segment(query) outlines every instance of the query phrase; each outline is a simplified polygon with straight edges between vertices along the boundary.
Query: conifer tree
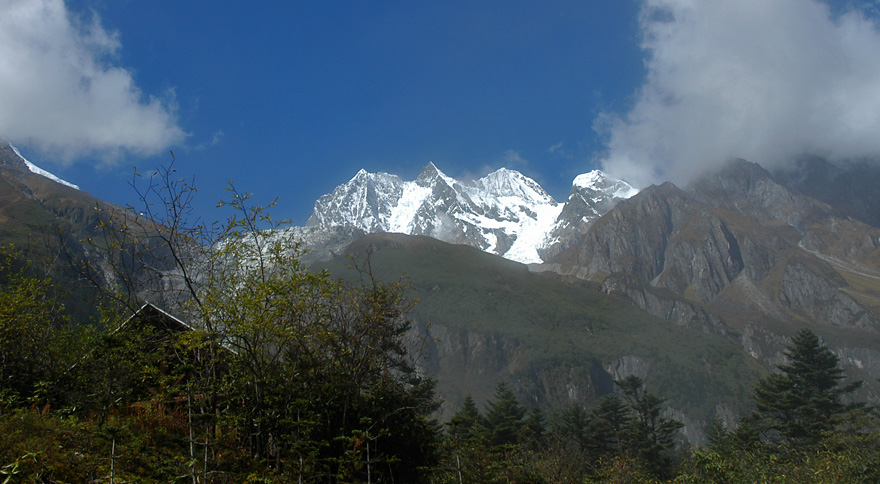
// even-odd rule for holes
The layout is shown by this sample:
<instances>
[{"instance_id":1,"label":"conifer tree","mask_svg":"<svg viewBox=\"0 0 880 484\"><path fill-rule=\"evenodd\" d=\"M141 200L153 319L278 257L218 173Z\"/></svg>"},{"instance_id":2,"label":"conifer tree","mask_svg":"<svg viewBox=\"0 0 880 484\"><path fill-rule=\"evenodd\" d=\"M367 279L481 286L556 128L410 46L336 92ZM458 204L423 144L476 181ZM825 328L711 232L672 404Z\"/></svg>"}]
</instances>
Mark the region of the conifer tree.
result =
<instances>
[{"instance_id":1,"label":"conifer tree","mask_svg":"<svg viewBox=\"0 0 880 484\"><path fill-rule=\"evenodd\" d=\"M623 449L623 439L625 430L629 425L631 420L630 411L620 397L615 394L607 394L600 399L597 406L590 411L584 448L589 450L591 454L597 458L608 457L620 454Z\"/></svg>"},{"instance_id":2,"label":"conifer tree","mask_svg":"<svg viewBox=\"0 0 880 484\"><path fill-rule=\"evenodd\" d=\"M731 437L731 434L720 417L715 413L710 423L707 433L708 449L719 451L724 451Z\"/></svg>"},{"instance_id":3,"label":"conifer tree","mask_svg":"<svg viewBox=\"0 0 880 484\"><path fill-rule=\"evenodd\" d=\"M662 475L668 471L671 465L667 451L673 447L675 435L683 425L680 421L673 419L668 419L661 416L661 406L666 400L644 390L643 380L631 374L622 380L614 382L622 389L626 401L632 410L632 418L628 423L624 433L625 446L630 453L644 462L652 472L658 475Z\"/></svg>"},{"instance_id":4,"label":"conifer tree","mask_svg":"<svg viewBox=\"0 0 880 484\"><path fill-rule=\"evenodd\" d=\"M540 450L543 446L545 438L545 420L542 411L537 407L532 407L525 418L522 439L523 443L529 450L534 451Z\"/></svg>"},{"instance_id":5,"label":"conifer tree","mask_svg":"<svg viewBox=\"0 0 880 484\"><path fill-rule=\"evenodd\" d=\"M500 382L496 388L493 401L489 405L484 419L490 445L495 446L518 443L525 426L524 418L526 411L518 402L516 397L506 382Z\"/></svg>"},{"instance_id":6,"label":"conifer tree","mask_svg":"<svg viewBox=\"0 0 880 484\"><path fill-rule=\"evenodd\" d=\"M566 445L577 445L578 450L583 451L587 449L590 442L588 431L591 421L591 416L579 403L574 403L564 409L553 414L550 425L550 435L555 439Z\"/></svg>"},{"instance_id":7,"label":"conifer tree","mask_svg":"<svg viewBox=\"0 0 880 484\"><path fill-rule=\"evenodd\" d=\"M459 410L450 420L447 424L450 436L454 439L460 441L473 437L477 430L477 426L480 425L481 418L475 402L470 394L468 394Z\"/></svg>"},{"instance_id":8,"label":"conifer tree","mask_svg":"<svg viewBox=\"0 0 880 484\"><path fill-rule=\"evenodd\" d=\"M784 353L789 363L778 366L780 373L771 375L759 381L754 390L756 408L752 419L766 439L790 447L812 446L819 443L824 434L834 429L842 417L850 408L842 402L842 397L858 388L862 382L841 385L843 370L838 366L839 360L833 352L821 344L817 335L805 328L793 338L791 345Z\"/></svg>"}]
</instances>

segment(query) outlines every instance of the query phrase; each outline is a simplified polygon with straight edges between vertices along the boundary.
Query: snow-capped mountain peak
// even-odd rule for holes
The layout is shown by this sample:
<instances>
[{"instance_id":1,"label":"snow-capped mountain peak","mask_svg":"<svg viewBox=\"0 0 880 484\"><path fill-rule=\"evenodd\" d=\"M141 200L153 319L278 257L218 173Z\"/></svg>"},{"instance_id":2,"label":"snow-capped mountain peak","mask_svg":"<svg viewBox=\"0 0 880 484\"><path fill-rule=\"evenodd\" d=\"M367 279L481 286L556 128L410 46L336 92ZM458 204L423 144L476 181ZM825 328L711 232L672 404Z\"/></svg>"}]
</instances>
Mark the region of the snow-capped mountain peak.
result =
<instances>
[{"instance_id":1,"label":"snow-capped mountain peak","mask_svg":"<svg viewBox=\"0 0 880 484\"><path fill-rule=\"evenodd\" d=\"M555 224L549 231L543 246L539 250L544 259L551 257L567 247L585 233L591 224L600 217L613 208L616 204L637 194L638 190L622 180L617 179L606 174L599 169L574 177L569 197L557 219Z\"/></svg>"},{"instance_id":2,"label":"snow-capped mountain peak","mask_svg":"<svg viewBox=\"0 0 880 484\"><path fill-rule=\"evenodd\" d=\"M477 181L485 190L497 196L507 196L520 197L526 200L531 200L555 204L557 202L536 182L517 171L504 168L500 168Z\"/></svg>"},{"instance_id":3,"label":"snow-capped mountain peak","mask_svg":"<svg viewBox=\"0 0 880 484\"><path fill-rule=\"evenodd\" d=\"M343 227L370 232L398 232L415 235L428 235L448 242L471 245L516 261L531 263L542 263L542 255L570 224L563 220L565 209L534 180L515 170L501 168L475 181L459 181L443 173L432 163L427 163L415 181L403 181L396 176L384 173L373 174L362 170L352 179L318 200L308 226L331 228ZM591 182L583 181L584 187L573 186L572 193L585 191L590 201L604 194L605 199L617 201L622 198L618 195L634 189L624 182L608 177L600 172L589 174Z\"/></svg>"},{"instance_id":4,"label":"snow-capped mountain peak","mask_svg":"<svg viewBox=\"0 0 880 484\"><path fill-rule=\"evenodd\" d=\"M582 189L606 193L611 195L616 198L626 199L631 197L638 193L638 190L621 180L611 177L600 170L594 170L587 173L579 175L573 180L573 186Z\"/></svg>"},{"instance_id":5,"label":"snow-capped mountain peak","mask_svg":"<svg viewBox=\"0 0 880 484\"><path fill-rule=\"evenodd\" d=\"M4 140L0 140L0 145L4 145L8 146L19 160L30 172L47 178L55 182L69 187L74 189L79 190L79 186L66 181L47 171L37 166L25 158L15 146Z\"/></svg>"},{"instance_id":6,"label":"snow-capped mountain peak","mask_svg":"<svg viewBox=\"0 0 880 484\"><path fill-rule=\"evenodd\" d=\"M604 177L604 173L600 170L594 170L587 173L581 174L575 177L573 181L573 185L584 188L590 188L600 181Z\"/></svg>"},{"instance_id":7,"label":"snow-capped mountain peak","mask_svg":"<svg viewBox=\"0 0 880 484\"><path fill-rule=\"evenodd\" d=\"M422 170L416 180L416 183L425 186L436 184L439 181L441 181L451 188L458 182L441 171L435 166L433 162L429 162Z\"/></svg>"}]
</instances>

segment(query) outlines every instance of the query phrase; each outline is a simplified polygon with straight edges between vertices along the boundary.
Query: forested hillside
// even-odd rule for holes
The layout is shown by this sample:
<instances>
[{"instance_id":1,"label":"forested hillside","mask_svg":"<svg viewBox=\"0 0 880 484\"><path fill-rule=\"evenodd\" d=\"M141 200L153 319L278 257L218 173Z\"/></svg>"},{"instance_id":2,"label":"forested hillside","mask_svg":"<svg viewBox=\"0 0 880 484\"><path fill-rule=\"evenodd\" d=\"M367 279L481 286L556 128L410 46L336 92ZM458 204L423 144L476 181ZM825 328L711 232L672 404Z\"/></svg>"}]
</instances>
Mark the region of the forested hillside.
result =
<instances>
[{"instance_id":1,"label":"forested hillside","mask_svg":"<svg viewBox=\"0 0 880 484\"><path fill-rule=\"evenodd\" d=\"M843 376L836 357L807 329L798 334L786 353L787 362L755 385L753 410L733 429L715 419L706 449L681 447L679 422L663 414L664 397L646 391L642 380L634 375L615 382L618 389L587 408L577 403L547 414L519 400L504 381L498 384L488 404L481 410L469 395L452 418L440 423L431 417L438 403L431 380L416 373L401 337L407 328L410 303L400 298L400 285L376 283L354 288L315 273L280 271L268 278L245 275L231 298L213 300L213 324L191 329L149 304L117 328L110 311L105 330L76 326L54 302L52 282L29 274L27 264L7 249L0 267L0 429L0 474L6 482L532 482L786 482L877 482L880 465L880 431L877 410L846 400L857 384L840 385Z\"/></svg>"},{"instance_id":2,"label":"forested hillside","mask_svg":"<svg viewBox=\"0 0 880 484\"><path fill-rule=\"evenodd\" d=\"M681 422L665 411L669 388L633 375L617 378L598 400L548 408L520 398L502 378L483 406L468 395L450 418L440 418L435 382L420 368L420 348L409 332L418 307L398 279L382 278L373 268L382 258L353 259L360 277L337 280L328 273L305 270L294 243L271 229L271 217L233 188L228 203L232 217L211 229L188 226L180 202L192 194L189 187L171 179L151 194L160 200L148 219L130 210L127 224L105 226L111 235L103 245L100 317L92 321L74 319L58 301L63 290L13 247L4 248L0 267L0 474L5 482L549 482L877 482L880 465L880 423L876 410L848 399L859 383L846 382L837 357L809 330L794 337L777 371L758 380L743 418L731 425L716 417L705 449L684 445ZM175 315L139 301L165 287L163 302ZM597 333L603 326L584 313L586 328ZM154 270L159 255L175 270Z\"/></svg>"}]
</instances>

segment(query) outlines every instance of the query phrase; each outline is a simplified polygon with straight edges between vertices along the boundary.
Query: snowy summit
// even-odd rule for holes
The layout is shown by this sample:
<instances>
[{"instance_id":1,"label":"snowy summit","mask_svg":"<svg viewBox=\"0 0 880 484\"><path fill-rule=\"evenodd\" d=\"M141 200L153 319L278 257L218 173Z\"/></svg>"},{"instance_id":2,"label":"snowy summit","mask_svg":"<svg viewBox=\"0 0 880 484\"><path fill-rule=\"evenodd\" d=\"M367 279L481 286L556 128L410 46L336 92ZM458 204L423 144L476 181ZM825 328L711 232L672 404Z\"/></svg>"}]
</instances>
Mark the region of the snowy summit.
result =
<instances>
[{"instance_id":1,"label":"snowy summit","mask_svg":"<svg viewBox=\"0 0 880 484\"><path fill-rule=\"evenodd\" d=\"M515 261L526 263L542 263L542 255L552 245L566 237L560 235L570 224L563 218L565 205L557 203L537 182L517 171L503 168L474 181L459 181L443 173L432 163L428 163L414 181L404 181L392 174L360 171L349 181L318 200L307 226L325 228L350 228L371 232L393 232L430 236L447 242L470 245ZM604 201L601 206L611 208L615 202L633 195L638 192L627 184L596 171L577 177L571 194L585 192L590 200L598 198Z\"/></svg>"},{"instance_id":2,"label":"snowy summit","mask_svg":"<svg viewBox=\"0 0 880 484\"><path fill-rule=\"evenodd\" d=\"M43 169L35 165L22 156L21 154L15 146L10 144L10 146L14 152L24 163L31 172L50 179L60 184L79 190L79 186L66 181Z\"/></svg>"}]
</instances>

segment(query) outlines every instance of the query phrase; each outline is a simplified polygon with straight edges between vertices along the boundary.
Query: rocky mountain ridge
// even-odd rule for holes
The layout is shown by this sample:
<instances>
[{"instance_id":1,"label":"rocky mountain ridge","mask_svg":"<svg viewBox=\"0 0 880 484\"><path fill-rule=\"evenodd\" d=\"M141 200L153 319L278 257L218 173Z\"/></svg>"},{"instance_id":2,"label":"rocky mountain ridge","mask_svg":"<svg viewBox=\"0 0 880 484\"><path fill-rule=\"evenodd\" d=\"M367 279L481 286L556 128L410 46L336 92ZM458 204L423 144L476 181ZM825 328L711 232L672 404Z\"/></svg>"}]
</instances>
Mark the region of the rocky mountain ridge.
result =
<instances>
[{"instance_id":1,"label":"rocky mountain ridge","mask_svg":"<svg viewBox=\"0 0 880 484\"><path fill-rule=\"evenodd\" d=\"M617 205L593 224L578 241L541 268L599 282L606 292L624 294L640 308L679 325L727 335L769 368L780 362L780 351L790 335L807 326L823 336L854 374L871 379L863 370L880 362L880 229L843 215L841 210L785 186L759 165L734 159L716 173L702 177L683 189L668 183L643 189L639 194ZM861 354L856 363L844 355ZM867 391L878 397L876 385Z\"/></svg>"},{"instance_id":2,"label":"rocky mountain ridge","mask_svg":"<svg viewBox=\"0 0 880 484\"><path fill-rule=\"evenodd\" d=\"M109 207L109 205L77 189L76 185L62 180L48 172L37 167L25 159L14 146L6 141L0 140L0 231L8 242L14 242L20 245L30 237L39 235L51 227L63 227L78 233L84 233L97 222L96 206Z\"/></svg>"},{"instance_id":3,"label":"rocky mountain ridge","mask_svg":"<svg viewBox=\"0 0 880 484\"><path fill-rule=\"evenodd\" d=\"M405 271L419 292L417 339L434 346L425 370L438 376L452 400L502 379L509 379L522 397L552 409L576 400L585 404L613 388L609 381L633 373L689 393L688 384L713 385L726 361L735 358L740 369L727 368L725 401L733 398L742 405L751 378L783 361L780 351L799 328L810 327L838 354L849 376L867 381L861 398L880 402L875 376L880 360L880 228L870 224L870 213L853 209L863 183L841 200L812 197L809 173L797 179L738 159L683 188L668 183L636 192L621 182L593 173L577 177L565 205L555 202L538 184L513 170L501 170L474 182L460 183L429 164L415 181L407 182L393 175L361 172L318 202L309 226L286 229L309 250L303 258L306 263L352 254L367 244L385 244L377 263L393 278ZM0 152L0 229L27 237L54 226L87 223L98 200L29 170L10 153ZM450 241L509 256L518 242L539 240L523 227L549 220L533 253L545 263L526 266L460 246L433 245L422 238L375 234L363 239L370 232L402 231L454 235ZM678 397L668 411L689 418L688 431L696 443L713 410L708 400L691 409L688 398ZM666 355L673 359L686 348L690 359L665 368ZM427 249L409 252L405 265L395 265L407 247ZM732 419L740 409L715 408ZM548 272L546 279L529 277L529 270ZM720 353L699 349L710 341ZM541 218L537 205L556 216ZM347 265L347 258L339 257L335 265ZM442 261L430 261L438 253L445 254ZM459 380L470 386L455 390Z\"/></svg>"},{"instance_id":4,"label":"rocky mountain ridge","mask_svg":"<svg viewBox=\"0 0 880 484\"><path fill-rule=\"evenodd\" d=\"M560 205L538 183L519 172L503 168L474 181L460 181L444 174L432 163L428 163L414 181L404 181L395 175L361 171L349 181L318 200L307 226L331 230L342 228L359 230L365 233L388 232L430 236L451 243L470 245L485 251L524 263L539 263L565 248L591 223L617 203L637 193L635 189L621 180L614 179L597 170L577 177L567 201Z\"/></svg>"}]
</instances>

